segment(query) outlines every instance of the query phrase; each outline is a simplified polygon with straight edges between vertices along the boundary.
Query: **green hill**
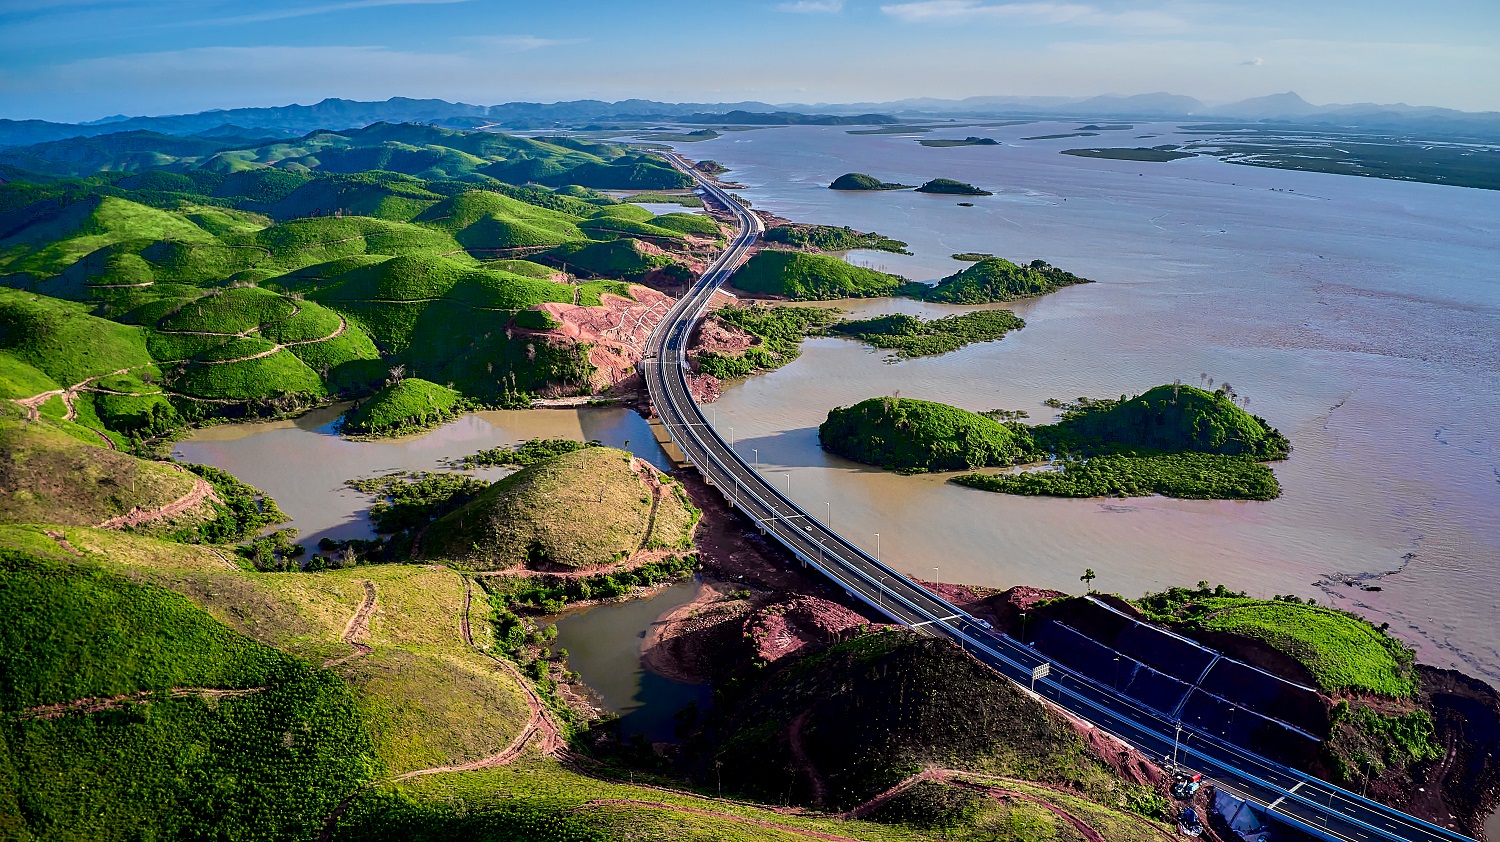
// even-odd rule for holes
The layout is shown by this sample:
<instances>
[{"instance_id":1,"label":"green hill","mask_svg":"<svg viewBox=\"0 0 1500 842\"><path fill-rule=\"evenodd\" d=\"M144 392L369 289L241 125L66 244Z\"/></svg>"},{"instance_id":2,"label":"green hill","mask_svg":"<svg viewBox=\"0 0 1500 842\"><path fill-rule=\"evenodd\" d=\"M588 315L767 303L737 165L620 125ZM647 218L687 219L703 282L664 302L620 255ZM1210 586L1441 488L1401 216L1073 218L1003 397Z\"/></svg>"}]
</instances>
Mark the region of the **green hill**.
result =
<instances>
[{"instance_id":1,"label":"green hill","mask_svg":"<svg viewBox=\"0 0 1500 842\"><path fill-rule=\"evenodd\" d=\"M868 191L909 189L914 186L890 182L882 182L872 176L862 173L847 173L837 178L829 185L830 189L854 191Z\"/></svg>"},{"instance_id":2,"label":"green hill","mask_svg":"<svg viewBox=\"0 0 1500 842\"><path fill-rule=\"evenodd\" d=\"M863 635L803 659L771 678L729 725L730 735L715 755L726 785L755 796L840 809L853 807L926 768L957 769L1059 785L1104 804L1134 805L1150 814L1159 810L1163 800L1149 789L1123 782L1088 748L1070 723L947 641L921 637L903 630ZM810 779L814 774L823 784L817 788Z\"/></svg>"},{"instance_id":3,"label":"green hill","mask_svg":"<svg viewBox=\"0 0 1500 842\"><path fill-rule=\"evenodd\" d=\"M985 196L992 195L992 193L963 182L945 178L939 178L931 180L916 188L917 192L940 194L972 196Z\"/></svg>"},{"instance_id":4,"label":"green hill","mask_svg":"<svg viewBox=\"0 0 1500 842\"><path fill-rule=\"evenodd\" d=\"M1083 400L1067 406L1059 423L1029 428L1038 449L1063 455L1063 471L992 475L973 474L957 478L958 483L985 490L1020 494L1080 497L1162 495L1181 498L1270 500L1280 495L1281 489L1272 471L1260 462L1287 459L1292 445L1265 421L1239 408L1225 391L1210 392L1190 386L1164 385L1129 400Z\"/></svg>"},{"instance_id":5,"label":"green hill","mask_svg":"<svg viewBox=\"0 0 1500 842\"><path fill-rule=\"evenodd\" d=\"M921 298L931 301L956 304L978 304L999 302L1046 294L1066 286L1091 282L1036 259L1023 267L1001 258L986 257L966 269L945 278L921 294Z\"/></svg>"},{"instance_id":6,"label":"green hill","mask_svg":"<svg viewBox=\"0 0 1500 842\"><path fill-rule=\"evenodd\" d=\"M527 567L542 569L591 567L621 560L649 546L686 547L697 514L678 485L666 484L656 493L644 478L650 467L632 468L633 456L614 448L591 447L538 462L499 481L463 507L434 523L422 548L428 558L449 559L474 569L489 570Z\"/></svg>"},{"instance_id":7,"label":"green hill","mask_svg":"<svg viewBox=\"0 0 1500 842\"><path fill-rule=\"evenodd\" d=\"M1033 429L1040 442L1063 449L1092 453L1108 451L1139 450L1173 453L1187 452L1248 457L1260 461L1286 459L1292 449L1287 439L1265 421L1237 406L1223 390L1211 392L1196 387L1169 384L1155 387L1131 399L1082 401L1067 408L1058 424Z\"/></svg>"},{"instance_id":8,"label":"green hill","mask_svg":"<svg viewBox=\"0 0 1500 842\"><path fill-rule=\"evenodd\" d=\"M139 509L152 510L166 505L194 491L194 476L165 464L145 461L104 447L97 436L70 423L43 418L27 423L14 407L0 410L0 523L45 523L90 527ZM214 515L205 503L179 520L200 522Z\"/></svg>"},{"instance_id":9,"label":"green hill","mask_svg":"<svg viewBox=\"0 0 1500 842\"><path fill-rule=\"evenodd\" d=\"M376 437L409 434L429 429L459 414L468 404L458 392L438 384L417 378L406 378L383 388L373 396L357 405L345 415L341 433L353 437Z\"/></svg>"},{"instance_id":10,"label":"green hill","mask_svg":"<svg viewBox=\"0 0 1500 842\"><path fill-rule=\"evenodd\" d=\"M901 277L854 266L834 257L810 253L765 249L758 252L731 276L731 285L746 292L786 296L795 300L819 300L889 296L903 290L908 282Z\"/></svg>"},{"instance_id":11,"label":"green hill","mask_svg":"<svg viewBox=\"0 0 1500 842\"><path fill-rule=\"evenodd\" d=\"M983 466L1010 464L1032 454L1030 439L988 417L939 403L903 398L871 398L847 408L834 408L819 429L819 438L823 448L846 458L907 473L959 470Z\"/></svg>"}]
</instances>

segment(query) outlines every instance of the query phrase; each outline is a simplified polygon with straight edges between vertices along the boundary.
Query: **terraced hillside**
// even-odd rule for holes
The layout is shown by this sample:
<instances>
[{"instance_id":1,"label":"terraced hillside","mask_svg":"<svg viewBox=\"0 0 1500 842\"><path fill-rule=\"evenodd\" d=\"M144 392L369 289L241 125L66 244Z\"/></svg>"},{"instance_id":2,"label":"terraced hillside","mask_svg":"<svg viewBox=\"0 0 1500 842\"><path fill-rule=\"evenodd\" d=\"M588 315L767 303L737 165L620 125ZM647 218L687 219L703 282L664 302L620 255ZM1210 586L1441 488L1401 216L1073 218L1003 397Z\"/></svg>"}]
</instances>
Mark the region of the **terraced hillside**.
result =
<instances>
[{"instance_id":1,"label":"terraced hillside","mask_svg":"<svg viewBox=\"0 0 1500 842\"><path fill-rule=\"evenodd\" d=\"M279 413L340 395L356 397L378 389L394 369L457 390L466 400L510 406L538 393L569 393L593 389L589 345L577 336L547 333L556 322L538 309L543 303L601 307L603 292L631 299L623 280L642 280L659 273L679 283L724 234L710 218L674 212L660 217L577 183L564 189L500 183L489 172L536 170L524 179L562 183L560 174L587 167L576 181L605 187L676 188L683 177L661 161L612 146L406 126L380 126L174 159L168 169L0 184L0 288L0 354L0 396L85 424L123 444L133 437L148 438L209 415ZM110 149L108 136L90 139L96 151Z\"/></svg>"}]
</instances>

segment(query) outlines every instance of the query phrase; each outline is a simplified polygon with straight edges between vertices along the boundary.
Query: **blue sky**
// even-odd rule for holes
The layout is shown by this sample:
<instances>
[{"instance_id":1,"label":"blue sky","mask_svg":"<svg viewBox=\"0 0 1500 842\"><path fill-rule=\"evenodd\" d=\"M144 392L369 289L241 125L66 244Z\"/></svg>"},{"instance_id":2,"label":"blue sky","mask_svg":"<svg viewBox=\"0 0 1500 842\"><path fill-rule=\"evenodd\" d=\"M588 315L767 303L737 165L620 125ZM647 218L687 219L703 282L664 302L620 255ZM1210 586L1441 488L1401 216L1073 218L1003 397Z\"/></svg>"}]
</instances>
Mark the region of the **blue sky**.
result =
<instances>
[{"instance_id":1,"label":"blue sky","mask_svg":"<svg viewBox=\"0 0 1500 842\"><path fill-rule=\"evenodd\" d=\"M84 120L115 114L158 114L345 98L432 97L486 104L508 101L638 97L671 101L841 102L926 96L1123 94L1168 91L1220 102L1294 89L1313 103L1375 101L1500 111L1500 0L1257 0L1237 3L1100 0L716 0L648 2L565 0L265 0L253 3L206 0L6 0L0 7L0 117Z\"/></svg>"}]
</instances>

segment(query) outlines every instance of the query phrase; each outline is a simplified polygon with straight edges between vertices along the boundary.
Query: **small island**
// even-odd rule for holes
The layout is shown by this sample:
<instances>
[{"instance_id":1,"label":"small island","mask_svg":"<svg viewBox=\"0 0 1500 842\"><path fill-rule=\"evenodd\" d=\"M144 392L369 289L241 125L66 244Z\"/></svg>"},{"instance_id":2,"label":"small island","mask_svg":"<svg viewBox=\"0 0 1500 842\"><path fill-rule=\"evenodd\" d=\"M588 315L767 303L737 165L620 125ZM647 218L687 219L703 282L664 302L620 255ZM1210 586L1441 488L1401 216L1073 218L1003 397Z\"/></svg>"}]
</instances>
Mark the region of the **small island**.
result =
<instances>
[{"instance_id":1,"label":"small island","mask_svg":"<svg viewBox=\"0 0 1500 842\"><path fill-rule=\"evenodd\" d=\"M449 420L474 407L473 403L451 388L419 378L399 378L399 371L386 386L362 403L358 403L345 414L340 431L346 437L357 439L370 439L411 434L427 430Z\"/></svg>"},{"instance_id":2,"label":"small island","mask_svg":"<svg viewBox=\"0 0 1500 842\"><path fill-rule=\"evenodd\" d=\"M1240 408L1231 386L1212 391L1171 383L1132 398L1054 403L1065 411L1056 424L1029 426L1016 421L1012 413L975 413L942 404L894 398L876 398L830 412L819 432L823 448L846 458L907 473L1009 466L1054 457L1062 469L995 474L971 473L955 477L953 482L977 489L1015 494L1071 497L1142 496L1151 494L1190 499L1270 500L1280 495L1280 485L1264 462L1287 459L1292 445L1263 419Z\"/></svg>"},{"instance_id":3,"label":"small island","mask_svg":"<svg viewBox=\"0 0 1500 842\"><path fill-rule=\"evenodd\" d=\"M925 287L917 297L930 301L954 304L979 304L1000 302L1048 294L1064 287L1093 282L1037 259L1023 266L998 257L980 256L978 262L930 287ZM964 259L976 256L971 254L954 257Z\"/></svg>"},{"instance_id":4,"label":"small island","mask_svg":"<svg viewBox=\"0 0 1500 842\"><path fill-rule=\"evenodd\" d=\"M988 417L940 403L897 397L870 398L850 407L832 409L818 431L823 449L852 460L905 473L962 470L983 466L1006 465L1027 461L1034 455L1029 437Z\"/></svg>"},{"instance_id":5,"label":"small island","mask_svg":"<svg viewBox=\"0 0 1500 842\"><path fill-rule=\"evenodd\" d=\"M729 168L713 160L702 160L695 164L694 168L703 173L710 175L716 175L729 172Z\"/></svg>"},{"instance_id":6,"label":"small island","mask_svg":"<svg viewBox=\"0 0 1500 842\"><path fill-rule=\"evenodd\" d=\"M798 251L764 249L755 255L731 277L731 286L748 293L785 297L794 300L823 300L896 296L942 303L970 305L1002 302L1047 294L1068 286L1093 282L1036 259L1022 266L1001 258L984 256L977 263L934 284L914 282L900 276L852 265L834 256Z\"/></svg>"},{"instance_id":7,"label":"small island","mask_svg":"<svg viewBox=\"0 0 1500 842\"><path fill-rule=\"evenodd\" d=\"M924 146L940 148L966 146L992 146L999 145L998 141L992 138L970 136L963 139L922 139L918 141Z\"/></svg>"},{"instance_id":8,"label":"small island","mask_svg":"<svg viewBox=\"0 0 1500 842\"><path fill-rule=\"evenodd\" d=\"M849 191L873 191L909 189L914 186L890 182L883 182L867 174L861 173L847 173L838 177L829 185L829 189Z\"/></svg>"},{"instance_id":9,"label":"small island","mask_svg":"<svg viewBox=\"0 0 1500 842\"><path fill-rule=\"evenodd\" d=\"M1084 157L1141 162L1168 162L1184 158L1195 157L1195 153L1176 151L1178 147L1170 145L1156 147L1118 148L1094 148L1061 150L1062 154Z\"/></svg>"},{"instance_id":10,"label":"small island","mask_svg":"<svg viewBox=\"0 0 1500 842\"><path fill-rule=\"evenodd\" d=\"M810 224L788 224L771 227L764 232L763 239L768 242L821 251L846 251L860 249L878 250L901 254L912 254L906 250L907 243L889 238L877 233L856 231L847 226L840 227Z\"/></svg>"},{"instance_id":11,"label":"small island","mask_svg":"<svg viewBox=\"0 0 1500 842\"><path fill-rule=\"evenodd\" d=\"M991 191L986 191L969 184L956 180L944 178L931 179L916 189L916 192L939 194L974 196L986 196L993 195Z\"/></svg>"},{"instance_id":12,"label":"small island","mask_svg":"<svg viewBox=\"0 0 1500 842\"><path fill-rule=\"evenodd\" d=\"M992 253L965 252L960 253L955 253L951 255L952 259L964 262L976 262L994 257Z\"/></svg>"},{"instance_id":13,"label":"small island","mask_svg":"<svg viewBox=\"0 0 1500 842\"><path fill-rule=\"evenodd\" d=\"M904 314L896 314L860 320L844 320L826 328L826 333L852 337L878 348L895 350L897 359L946 354L972 343L1000 340L1009 332L1024 327L1025 321L1004 309L978 311L929 320Z\"/></svg>"}]
</instances>

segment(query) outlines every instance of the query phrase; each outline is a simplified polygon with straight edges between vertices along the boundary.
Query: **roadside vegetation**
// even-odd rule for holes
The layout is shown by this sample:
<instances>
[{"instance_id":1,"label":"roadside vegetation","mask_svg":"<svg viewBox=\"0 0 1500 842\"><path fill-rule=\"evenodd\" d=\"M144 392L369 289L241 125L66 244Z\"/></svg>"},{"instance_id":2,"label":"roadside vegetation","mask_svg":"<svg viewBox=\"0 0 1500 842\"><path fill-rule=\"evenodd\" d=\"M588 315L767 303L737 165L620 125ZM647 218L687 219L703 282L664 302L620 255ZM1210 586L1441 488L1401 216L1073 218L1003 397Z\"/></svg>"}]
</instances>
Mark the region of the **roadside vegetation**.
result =
<instances>
[{"instance_id":1,"label":"roadside vegetation","mask_svg":"<svg viewBox=\"0 0 1500 842\"><path fill-rule=\"evenodd\" d=\"M839 311L827 308L783 306L770 307L747 306L720 309L712 316L720 324L743 331L755 339L755 344L739 353L712 351L700 353L697 358L698 371L723 380L748 376L759 371L772 370L788 364L800 354L800 343L810 333L837 320Z\"/></svg>"}]
</instances>

